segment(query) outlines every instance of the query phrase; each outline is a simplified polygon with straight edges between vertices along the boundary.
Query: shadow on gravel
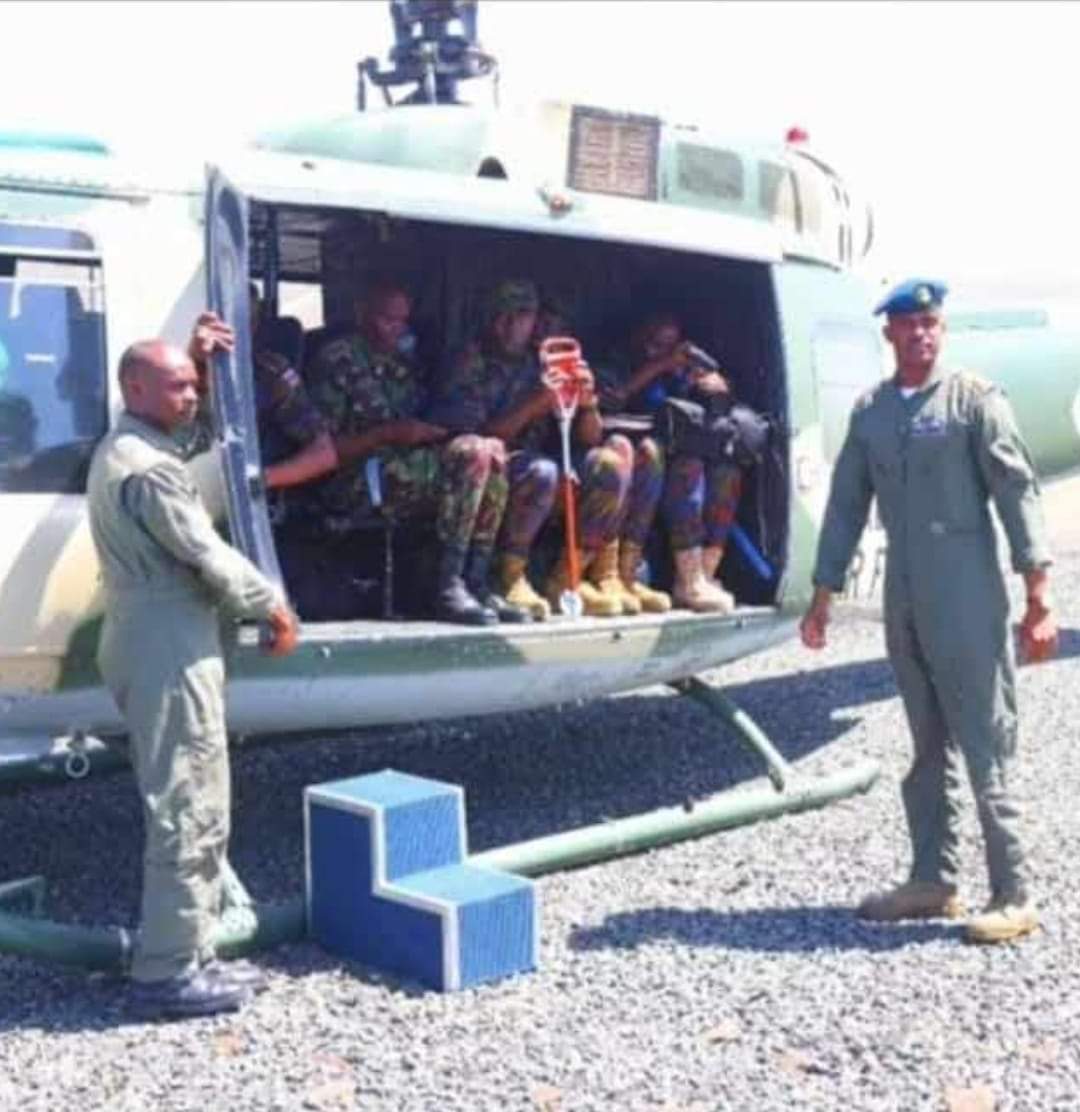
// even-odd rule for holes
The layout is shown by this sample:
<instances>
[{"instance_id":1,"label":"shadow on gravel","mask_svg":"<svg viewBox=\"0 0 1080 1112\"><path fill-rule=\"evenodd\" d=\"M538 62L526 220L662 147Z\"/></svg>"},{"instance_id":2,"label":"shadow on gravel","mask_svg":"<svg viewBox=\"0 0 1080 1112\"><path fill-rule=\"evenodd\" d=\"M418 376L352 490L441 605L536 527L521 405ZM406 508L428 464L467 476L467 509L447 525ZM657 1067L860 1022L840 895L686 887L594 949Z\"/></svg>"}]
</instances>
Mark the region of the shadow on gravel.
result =
<instances>
[{"instance_id":1,"label":"shadow on gravel","mask_svg":"<svg viewBox=\"0 0 1080 1112\"><path fill-rule=\"evenodd\" d=\"M962 926L943 922L917 922L901 924L865 924L856 919L850 907L820 906L801 908L771 908L724 912L705 909L688 910L675 907L652 908L608 916L600 926L572 930L568 944L572 950L631 950L659 939L670 939L687 946L711 947L762 952L805 953L821 950L844 950L885 951L944 940L960 940Z\"/></svg>"},{"instance_id":2,"label":"shadow on gravel","mask_svg":"<svg viewBox=\"0 0 1080 1112\"><path fill-rule=\"evenodd\" d=\"M651 688L636 694L516 714L239 745L232 750L234 805L230 858L256 900L291 899L303 893L303 787L388 767L462 785L466 792L469 846L476 851L702 798L764 776L762 763L731 738L725 726L700 706L663 689ZM0 881L41 873L49 881L45 913L55 920L132 926L138 913L142 839L142 813L129 771L66 785L38 787L0 797L0 830L20 832L5 840ZM730 696L762 726L789 760L798 761L826 747L859 726L861 706L895 696L888 662L879 659L752 680L725 688ZM64 1024L70 1011L72 1027L122 1023L123 992L104 984L0 957L0 1022L7 1027Z\"/></svg>"},{"instance_id":3,"label":"shadow on gravel","mask_svg":"<svg viewBox=\"0 0 1080 1112\"><path fill-rule=\"evenodd\" d=\"M128 982L123 978L62 969L29 961L14 961L0 964L0 1033L22 1030L46 1034L70 1032L99 1032L137 1023L126 1014Z\"/></svg>"},{"instance_id":4,"label":"shadow on gravel","mask_svg":"<svg viewBox=\"0 0 1080 1112\"><path fill-rule=\"evenodd\" d=\"M389 768L463 785L466 793L469 846L474 851L693 800L763 777L762 762L739 745L721 722L691 700L653 687L636 694L514 714L241 744L232 749L234 808L230 858L255 898L273 900L299 895L303 884L302 794L305 786ZM46 913L56 919L131 925L137 914L142 838L142 812L129 771L64 785L41 786L0 797L0 828L24 832L6 844L0 881L40 873L50 882ZM888 662L877 659L753 680L725 688L730 697L758 722L788 759L796 762L830 745L859 725L861 706L895 697L895 688Z\"/></svg>"}]
</instances>

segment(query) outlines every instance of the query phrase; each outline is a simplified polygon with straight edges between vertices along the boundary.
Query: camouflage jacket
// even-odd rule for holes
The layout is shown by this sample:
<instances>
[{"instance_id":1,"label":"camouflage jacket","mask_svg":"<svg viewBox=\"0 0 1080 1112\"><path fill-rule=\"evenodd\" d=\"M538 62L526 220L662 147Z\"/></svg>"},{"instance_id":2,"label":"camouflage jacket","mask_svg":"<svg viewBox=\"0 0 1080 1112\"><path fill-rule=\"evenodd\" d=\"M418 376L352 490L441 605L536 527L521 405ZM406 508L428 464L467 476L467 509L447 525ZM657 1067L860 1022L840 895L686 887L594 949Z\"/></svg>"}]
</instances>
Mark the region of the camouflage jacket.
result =
<instances>
[{"instance_id":1,"label":"camouflage jacket","mask_svg":"<svg viewBox=\"0 0 1080 1112\"><path fill-rule=\"evenodd\" d=\"M659 377L631 398L625 394L625 388L635 369L629 354L624 351L616 351L593 369L599 403L603 412L611 413L655 414L662 406L667 397L688 398L692 392L689 373L685 370Z\"/></svg>"},{"instance_id":2,"label":"camouflage jacket","mask_svg":"<svg viewBox=\"0 0 1080 1112\"><path fill-rule=\"evenodd\" d=\"M431 408L430 419L455 433L477 432L525 402L541 385L539 361L532 350L516 361L486 352L480 344L474 342L464 349L455 361ZM525 427L510 448L542 452L552 451L554 422L546 418Z\"/></svg>"},{"instance_id":3,"label":"camouflage jacket","mask_svg":"<svg viewBox=\"0 0 1080 1112\"><path fill-rule=\"evenodd\" d=\"M358 435L390 421L417 417L425 401L421 379L415 367L398 353L374 352L367 340L359 334L352 334L330 342L318 354L312 374L311 394L335 436Z\"/></svg>"},{"instance_id":4,"label":"camouflage jacket","mask_svg":"<svg viewBox=\"0 0 1080 1112\"><path fill-rule=\"evenodd\" d=\"M279 462L313 441L327 428L327 423L312 401L300 376L280 354L267 350L256 353L254 358L256 411L263 463Z\"/></svg>"}]
</instances>

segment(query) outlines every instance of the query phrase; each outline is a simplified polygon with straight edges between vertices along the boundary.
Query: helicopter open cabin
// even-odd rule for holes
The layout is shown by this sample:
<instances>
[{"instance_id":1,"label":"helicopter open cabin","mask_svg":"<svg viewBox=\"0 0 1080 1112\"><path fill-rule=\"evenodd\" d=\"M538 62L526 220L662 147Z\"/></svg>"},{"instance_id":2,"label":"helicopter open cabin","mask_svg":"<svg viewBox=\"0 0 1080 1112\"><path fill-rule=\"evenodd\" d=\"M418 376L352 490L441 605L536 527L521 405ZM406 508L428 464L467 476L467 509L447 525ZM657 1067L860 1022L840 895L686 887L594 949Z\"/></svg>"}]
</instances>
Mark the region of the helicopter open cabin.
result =
<instances>
[{"instance_id":1,"label":"helicopter open cabin","mask_svg":"<svg viewBox=\"0 0 1080 1112\"><path fill-rule=\"evenodd\" d=\"M478 304L490 282L507 275L527 275L568 302L587 358L610 349L648 308L659 303L681 314L689 336L719 357L738 397L774 418L779 431L764 475L748 483L739 522L776 574L765 580L733 546L722 573L741 606L724 620L688 613L471 631L424 621L305 621L301 649L288 661L269 661L243 633L230 658L230 725L241 732L369 724L505 710L559 702L686 676L769 644L790 631L790 612L800 599L827 477L818 429L820 393L836 394L840 408L880 374L880 356L861 286L846 272L851 222L833 215L835 237L822 237L822 193L839 209L831 174L781 149L766 156L684 142L662 123L582 108L544 106L539 134L560 126L571 184L546 185L496 142L506 123L460 108L414 106L400 111L409 132L458 127L462 148L472 139L471 173L379 163L367 155L368 118L355 116L326 131L321 144L337 143L337 154L248 151L209 171L205 187L140 180L138 171L102 150L7 146L0 196L5 373L4 550L2 641L3 735L109 734L121 725L92 661L101 606L82 496L86 461L119 401L111 365L132 339L156 333L183 344L197 312L208 302L237 328L234 357L215 361L216 450L224 477L231 537L267 572L281 579L278 545L262 488L252 390L248 282L259 281L272 313L282 288L318 287L326 328L349 323L353 300L371 274L392 267L412 288L422 363L435 375L476 326ZM619 167L630 136L651 156L651 171ZM732 178L702 173L703 152L716 149ZM380 559L387 540L377 527L355 539ZM805 197L817 196L818 223L809 223ZM587 155L574 155L573 142L588 132ZM590 188L607 157L603 193ZM791 241L801 242L807 261L792 258ZM646 188L648 196L627 196L611 191ZM503 176L480 172L495 160Z\"/></svg>"}]
</instances>

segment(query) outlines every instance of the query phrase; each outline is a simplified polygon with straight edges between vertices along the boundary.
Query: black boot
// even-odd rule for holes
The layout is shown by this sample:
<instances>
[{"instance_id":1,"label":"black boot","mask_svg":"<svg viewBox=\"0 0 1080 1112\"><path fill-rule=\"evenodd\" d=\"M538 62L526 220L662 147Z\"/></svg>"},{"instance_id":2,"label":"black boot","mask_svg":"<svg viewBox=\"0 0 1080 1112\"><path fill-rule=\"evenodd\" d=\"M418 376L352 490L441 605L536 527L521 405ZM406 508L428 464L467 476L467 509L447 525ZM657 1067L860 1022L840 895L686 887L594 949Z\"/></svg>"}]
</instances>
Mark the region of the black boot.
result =
<instances>
[{"instance_id":1,"label":"black boot","mask_svg":"<svg viewBox=\"0 0 1080 1112\"><path fill-rule=\"evenodd\" d=\"M443 547L440 562L435 609L437 618L444 621L477 626L497 625L498 617L494 611L481 604L468 590L463 577L466 551L458 546L448 546Z\"/></svg>"},{"instance_id":2,"label":"black boot","mask_svg":"<svg viewBox=\"0 0 1080 1112\"><path fill-rule=\"evenodd\" d=\"M524 623L532 621L532 616L528 611L511 604L504 598L493 590L490 585L490 568L493 552L492 548L473 545L469 552L465 569L465 582L468 589L481 603L484 607L494 612L500 622L513 623Z\"/></svg>"}]
</instances>

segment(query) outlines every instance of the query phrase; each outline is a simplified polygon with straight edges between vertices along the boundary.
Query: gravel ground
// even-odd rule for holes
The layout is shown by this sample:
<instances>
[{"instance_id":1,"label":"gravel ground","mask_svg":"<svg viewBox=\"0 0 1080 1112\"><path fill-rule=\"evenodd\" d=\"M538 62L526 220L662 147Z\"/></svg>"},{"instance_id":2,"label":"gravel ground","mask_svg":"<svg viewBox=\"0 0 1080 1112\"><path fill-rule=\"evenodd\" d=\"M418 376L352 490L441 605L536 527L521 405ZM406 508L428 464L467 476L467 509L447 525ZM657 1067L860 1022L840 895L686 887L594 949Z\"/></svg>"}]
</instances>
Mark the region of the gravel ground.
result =
<instances>
[{"instance_id":1,"label":"gravel ground","mask_svg":"<svg viewBox=\"0 0 1080 1112\"><path fill-rule=\"evenodd\" d=\"M1048 499L1058 555L1056 594L1063 618L1063 652L1056 662L1019 673L1024 750L1016 786L1030 804L1028 826L1045 929L1021 945L982 950L963 944L956 925L863 926L849 910L866 889L902 876L907 856L897 787L908 760L907 734L883 653L881 625L864 606L849 608L838 621L826 656L813 658L794 643L714 674L808 774L866 755L882 761L883 779L870 794L815 812L541 880L541 968L533 975L446 996L343 965L307 943L259 956L272 989L237 1017L148 1026L125 1021L119 982L0 957L0 1108L32 1112L62 1109L577 1109L992 1109L1080 1109L1080 887L1074 881L1080 834L1074 787L1080 780L1073 711L1080 711L1080 486L1070 485ZM696 706L658 689L555 712L370 733L346 740L260 745L236 752L235 863L256 896L270 898L299 893L301 882L301 789L304 784L389 766L465 784L471 844L475 849L698 796L755 777L756 770ZM0 797L1 880L40 871L50 876L50 913L95 922L133 920L137 895L139 818L130 776L123 774L64 789L46 788ZM965 894L973 905L986 899L985 871L971 813L964 827Z\"/></svg>"}]
</instances>

